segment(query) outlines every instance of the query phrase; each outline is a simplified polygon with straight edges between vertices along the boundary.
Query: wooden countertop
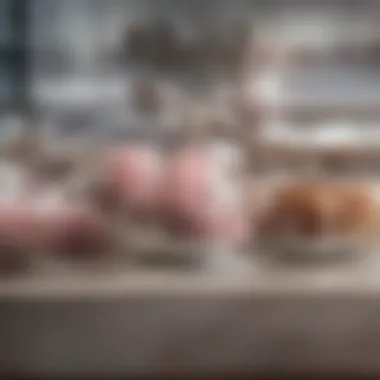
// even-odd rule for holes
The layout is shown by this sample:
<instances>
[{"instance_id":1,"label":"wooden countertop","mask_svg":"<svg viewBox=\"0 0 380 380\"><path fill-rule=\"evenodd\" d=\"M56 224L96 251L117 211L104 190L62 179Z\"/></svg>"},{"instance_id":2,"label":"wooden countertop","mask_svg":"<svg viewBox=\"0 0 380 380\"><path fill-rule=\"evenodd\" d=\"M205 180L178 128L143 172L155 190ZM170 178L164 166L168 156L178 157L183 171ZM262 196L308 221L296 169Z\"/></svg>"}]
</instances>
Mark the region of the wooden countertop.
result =
<instances>
[{"instance_id":1,"label":"wooden countertop","mask_svg":"<svg viewBox=\"0 0 380 380\"><path fill-rule=\"evenodd\" d=\"M79 268L64 272L49 272L17 279L2 280L0 284L0 373L12 374L78 376L111 376L141 374L156 376L187 376L224 374L295 374L302 372L317 374L340 373L380 373L380 267L378 257L374 256L359 262L344 263L316 268L294 268L256 260L248 263L242 259L227 262L217 270L206 269L190 271L151 269L103 268L98 270Z\"/></svg>"}]
</instances>

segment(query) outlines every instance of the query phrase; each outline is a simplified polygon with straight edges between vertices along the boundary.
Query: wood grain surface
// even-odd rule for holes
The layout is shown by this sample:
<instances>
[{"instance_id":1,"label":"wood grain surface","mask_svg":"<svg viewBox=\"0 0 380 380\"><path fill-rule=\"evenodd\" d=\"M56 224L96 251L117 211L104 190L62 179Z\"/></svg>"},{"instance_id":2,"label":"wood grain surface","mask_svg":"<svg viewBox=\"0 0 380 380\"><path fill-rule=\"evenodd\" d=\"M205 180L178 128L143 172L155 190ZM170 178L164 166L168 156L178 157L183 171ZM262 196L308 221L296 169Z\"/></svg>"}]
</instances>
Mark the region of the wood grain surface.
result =
<instances>
[{"instance_id":1,"label":"wood grain surface","mask_svg":"<svg viewBox=\"0 0 380 380\"><path fill-rule=\"evenodd\" d=\"M375 263L342 263L334 267L302 269L287 268L264 262L256 262L229 264L231 270L217 273L146 270L105 270L101 273L83 268L66 273L2 281L0 285L0 374L19 374L31 376L108 376L131 375L171 376L209 376L217 374L268 375L309 373L320 376L331 373L363 374L380 372L380 296L380 280Z\"/></svg>"}]
</instances>

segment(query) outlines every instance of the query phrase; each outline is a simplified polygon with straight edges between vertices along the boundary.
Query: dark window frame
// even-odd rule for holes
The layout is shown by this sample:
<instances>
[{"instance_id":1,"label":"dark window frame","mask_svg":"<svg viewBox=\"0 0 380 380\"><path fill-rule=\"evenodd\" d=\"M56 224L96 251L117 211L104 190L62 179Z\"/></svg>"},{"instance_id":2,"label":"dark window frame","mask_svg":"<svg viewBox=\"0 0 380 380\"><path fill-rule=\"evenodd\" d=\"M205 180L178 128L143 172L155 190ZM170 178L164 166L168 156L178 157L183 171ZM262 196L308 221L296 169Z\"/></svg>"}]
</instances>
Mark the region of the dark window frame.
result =
<instances>
[{"instance_id":1,"label":"dark window frame","mask_svg":"<svg viewBox=\"0 0 380 380\"><path fill-rule=\"evenodd\" d=\"M0 104L1 111L14 111L23 114L28 114L32 111L32 107L30 94L31 82L31 74L30 59L31 51L30 36L31 32L30 27L30 10L32 6L33 0L0 0L8 3L6 7L7 12L6 17L10 20L9 25L10 29L9 34L11 39L0 45L0 62L9 80L10 86L10 96Z\"/></svg>"}]
</instances>

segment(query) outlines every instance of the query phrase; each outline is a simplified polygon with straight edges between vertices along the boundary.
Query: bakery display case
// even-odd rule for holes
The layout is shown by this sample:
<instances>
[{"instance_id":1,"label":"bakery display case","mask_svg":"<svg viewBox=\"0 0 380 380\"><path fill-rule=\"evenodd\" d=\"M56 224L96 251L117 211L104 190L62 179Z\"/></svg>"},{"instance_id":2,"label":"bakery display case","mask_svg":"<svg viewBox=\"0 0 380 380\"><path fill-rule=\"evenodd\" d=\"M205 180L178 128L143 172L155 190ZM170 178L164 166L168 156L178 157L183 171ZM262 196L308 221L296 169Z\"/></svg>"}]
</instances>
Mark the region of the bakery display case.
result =
<instances>
[{"instance_id":1,"label":"bakery display case","mask_svg":"<svg viewBox=\"0 0 380 380\"><path fill-rule=\"evenodd\" d=\"M380 190L377 177L380 166L380 89L378 55L380 5L373 1L323 1L313 5L295 1L226 1L201 3L184 1L13 0L0 2L0 79L0 222L0 375L22 376L105 377L145 375L155 377L345 375L376 375L380 372L378 328Z\"/></svg>"}]
</instances>

